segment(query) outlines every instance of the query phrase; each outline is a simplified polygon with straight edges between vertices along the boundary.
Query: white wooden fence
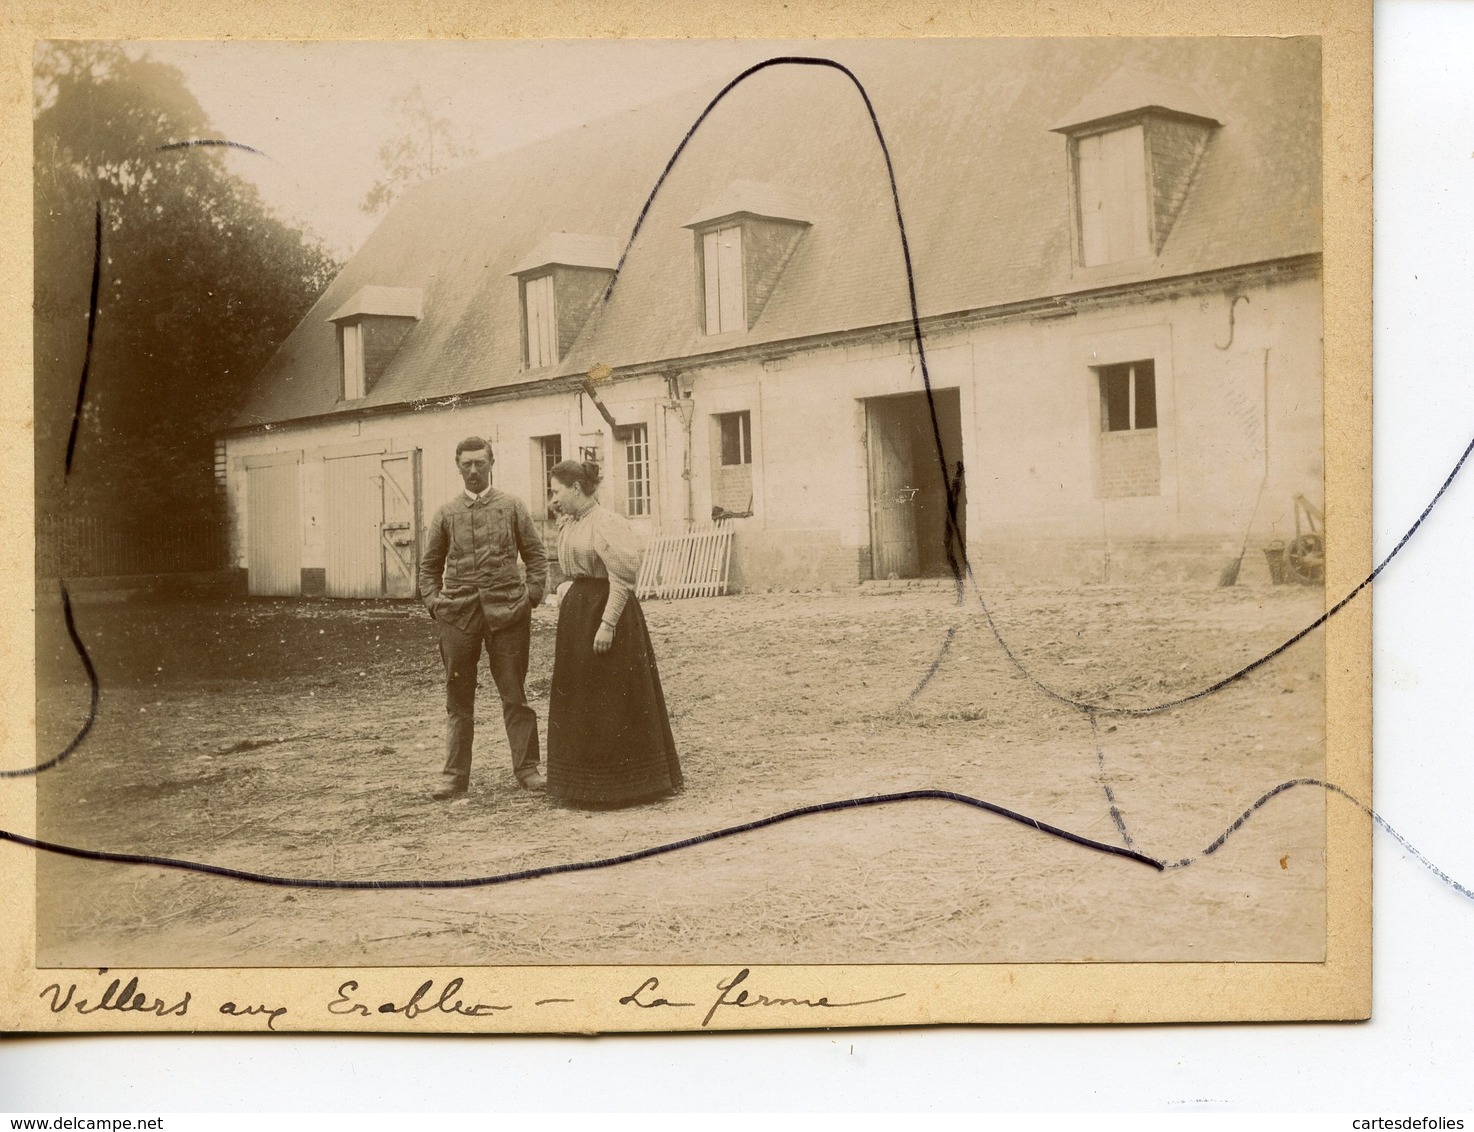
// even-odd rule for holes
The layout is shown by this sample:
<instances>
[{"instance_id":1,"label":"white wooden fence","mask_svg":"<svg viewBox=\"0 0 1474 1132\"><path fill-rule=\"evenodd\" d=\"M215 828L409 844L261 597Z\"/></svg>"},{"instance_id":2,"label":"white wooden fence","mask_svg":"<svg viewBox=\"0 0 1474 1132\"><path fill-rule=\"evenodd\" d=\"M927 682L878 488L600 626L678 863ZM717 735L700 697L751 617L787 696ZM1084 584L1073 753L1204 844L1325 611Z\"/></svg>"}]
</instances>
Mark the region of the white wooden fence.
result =
<instances>
[{"instance_id":1,"label":"white wooden fence","mask_svg":"<svg viewBox=\"0 0 1474 1132\"><path fill-rule=\"evenodd\" d=\"M659 535L652 540L646 551L636 583L636 596L641 599L653 597L664 599L725 595L728 586L732 530L725 521L694 528L681 533Z\"/></svg>"}]
</instances>

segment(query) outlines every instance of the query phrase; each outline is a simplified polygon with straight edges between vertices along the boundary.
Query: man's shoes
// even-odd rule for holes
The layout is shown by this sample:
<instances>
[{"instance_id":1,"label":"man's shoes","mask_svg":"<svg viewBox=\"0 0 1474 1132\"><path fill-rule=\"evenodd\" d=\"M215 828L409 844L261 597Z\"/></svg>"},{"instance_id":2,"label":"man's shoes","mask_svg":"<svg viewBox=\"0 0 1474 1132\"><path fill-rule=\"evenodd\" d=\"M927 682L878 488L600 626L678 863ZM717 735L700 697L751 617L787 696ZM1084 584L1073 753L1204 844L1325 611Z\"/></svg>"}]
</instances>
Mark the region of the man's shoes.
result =
<instances>
[{"instance_id":1,"label":"man's shoes","mask_svg":"<svg viewBox=\"0 0 1474 1132\"><path fill-rule=\"evenodd\" d=\"M468 789L468 779L452 774L443 774L440 786L432 792L432 798L436 800L448 800L465 794Z\"/></svg>"},{"instance_id":2,"label":"man's shoes","mask_svg":"<svg viewBox=\"0 0 1474 1132\"><path fill-rule=\"evenodd\" d=\"M519 780L519 785L524 789L535 792L540 791L544 791L546 787L546 780L542 774L537 771L533 771L523 778Z\"/></svg>"}]
</instances>

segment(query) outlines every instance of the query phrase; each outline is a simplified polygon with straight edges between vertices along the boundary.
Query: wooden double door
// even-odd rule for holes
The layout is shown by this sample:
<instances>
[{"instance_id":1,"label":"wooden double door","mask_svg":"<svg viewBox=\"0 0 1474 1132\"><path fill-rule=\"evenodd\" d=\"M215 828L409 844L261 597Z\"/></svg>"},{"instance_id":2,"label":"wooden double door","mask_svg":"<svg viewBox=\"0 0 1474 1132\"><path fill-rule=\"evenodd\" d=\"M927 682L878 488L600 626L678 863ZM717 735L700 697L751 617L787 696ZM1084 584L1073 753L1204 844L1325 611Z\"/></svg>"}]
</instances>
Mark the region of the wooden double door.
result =
<instances>
[{"instance_id":1,"label":"wooden double door","mask_svg":"<svg viewBox=\"0 0 1474 1132\"><path fill-rule=\"evenodd\" d=\"M331 597L415 597L420 551L421 504L420 451L367 454L331 458L324 460L326 570L324 591Z\"/></svg>"}]
</instances>

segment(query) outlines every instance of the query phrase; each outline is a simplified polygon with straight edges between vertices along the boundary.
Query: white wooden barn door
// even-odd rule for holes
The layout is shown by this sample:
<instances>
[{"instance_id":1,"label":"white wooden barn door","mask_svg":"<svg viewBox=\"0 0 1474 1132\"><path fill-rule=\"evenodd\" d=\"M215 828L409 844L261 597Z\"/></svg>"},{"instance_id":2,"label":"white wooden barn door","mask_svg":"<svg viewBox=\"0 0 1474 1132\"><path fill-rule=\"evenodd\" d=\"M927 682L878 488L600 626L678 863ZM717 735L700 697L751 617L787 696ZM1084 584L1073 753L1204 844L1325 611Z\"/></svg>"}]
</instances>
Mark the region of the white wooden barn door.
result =
<instances>
[{"instance_id":1,"label":"white wooden barn door","mask_svg":"<svg viewBox=\"0 0 1474 1132\"><path fill-rule=\"evenodd\" d=\"M247 544L248 590L252 595L298 595L301 587L301 551L302 533L299 476L299 463L294 462L247 468Z\"/></svg>"},{"instance_id":2,"label":"white wooden barn door","mask_svg":"<svg viewBox=\"0 0 1474 1132\"><path fill-rule=\"evenodd\" d=\"M382 596L382 564L380 555L381 499L379 482L381 454L373 454L325 459L325 592L332 597L372 598Z\"/></svg>"}]
</instances>

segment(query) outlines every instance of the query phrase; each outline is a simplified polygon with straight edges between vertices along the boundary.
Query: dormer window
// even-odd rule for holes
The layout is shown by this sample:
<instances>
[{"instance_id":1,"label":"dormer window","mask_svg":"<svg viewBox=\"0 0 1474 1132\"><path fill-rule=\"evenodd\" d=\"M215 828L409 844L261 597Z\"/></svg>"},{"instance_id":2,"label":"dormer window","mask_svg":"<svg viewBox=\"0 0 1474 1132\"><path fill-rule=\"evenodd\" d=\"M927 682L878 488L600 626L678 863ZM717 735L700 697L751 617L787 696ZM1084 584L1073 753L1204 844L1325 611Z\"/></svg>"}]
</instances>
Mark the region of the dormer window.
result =
<instances>
[{"instance_id":1,"label":"dormer window","mask_svg":"<svg viewBox=\"0 0 1474 1132\"><path fill-rule=\"evenodd\" d=\"M529 369L555 364L559 359L553 273L549 272L523 280L524 327L527 347L526 363Z\"/></svg>"},{"instance_id":2,"label":"dormer window","mask_svg":"<svg viewBox=\"0 0 1474 1132\"><path fill-rule=\"evenodd\" d=\"M511 272L518 279L522 312L523 364L529 370L555 365L565 356L607 288L618 263L621 247L617 239L560 232L545 237Z\"/></svg>"},{"instance_id":3,"label":"dormer window","mask_svg":"<svg viewBox=\"0 0 1474 1132\"><path fill-rule=\"evenodd\" d=\"M342 400L355 400L363 398L367 391L367 385L363 351L363 328L361 323L355 322L341 325L339 330L342 366Z\"/></svg>"},{"instance_id":4,"label":"dormer window","mask_svg":"<svg viewBox=\"0 0 1474 1132\"><path fill-rule=\"evenodd\" d=\"M1072 185L1076 263L1086 268L1143 259L1160 254L1187 198L1193 177L1214 131L1222 124L1206 110L1196 92L1159 77L1122 69L1051 129L1067 136Z\"/></svg>"},{"instance_id":5,"label":"dormer window","mask_svg":"<svg viewBox=\"0 0 1474 1132\"><path fill-rule=\"evenodd\" d=\"M810 225L807 206L791 194L774 187L751 182L735 182L704 206L685 226L695 232L697 267L701 298L701 325L708 336L744 331L755 325L789 261Z\"/></svg>"},{"instance_id":6,"label":"dormer window","mask_svg":"<svg viewBox=\"0 0 1474 1132\"><path fill-rule=\"evenodd\" d=\"M423 295L420 289L364 286L329 318L338 328L342 401L353 401L365 398L391 362L408 334L422 314Z\"/></svg>"},{"instance_id":7,"label":"dormer window","mask_svg":"<svg viewBox=\"0 0 1474 1132\"><path fill-rule=\"evenodd\" d=\"M1138 125L1080 137L1075 140L1081 263L1088 266L1141 258L1153 253L1153 237L1148 195L1144 126Z\"/></svg>"},{"instance_id":8,"label":"dormer window","mask_svg":"<svg viewBox=\"0 0 1474 1132\"><path fill-rule=\"evenodd\" d=\"M705 334L713 335L747 328L742 251L742 227L736 223L706 231L702 234Z\"/></svg>"}]
</instances>

